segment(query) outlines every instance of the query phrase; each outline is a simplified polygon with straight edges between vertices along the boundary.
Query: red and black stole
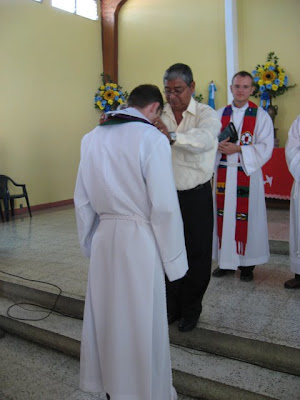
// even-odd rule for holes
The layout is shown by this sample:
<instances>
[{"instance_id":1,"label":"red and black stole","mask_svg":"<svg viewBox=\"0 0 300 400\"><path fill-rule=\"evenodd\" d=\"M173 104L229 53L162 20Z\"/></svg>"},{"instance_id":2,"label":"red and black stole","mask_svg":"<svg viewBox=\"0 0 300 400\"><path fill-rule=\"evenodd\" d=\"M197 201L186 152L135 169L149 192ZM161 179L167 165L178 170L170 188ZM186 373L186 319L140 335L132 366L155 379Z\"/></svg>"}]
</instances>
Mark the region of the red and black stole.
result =
<instances>
[{"instance_id":1,"label":"red and black stole","mask_svg":"<svg viewBox=\"0 0 300 400\"><path fill-rule=\"evenodd\" d=\"M237 167L237 194L235 239L238 254L245 255L246 246L247 242L248 226L249 190L250 182L250 177L246 175L241 166ZM221 247L223 226L224 205L225 199L227 163L227 156L223 153L221 159L222 164L219 165L217 175L216 195L217 205L217 223L219 243L219 247ZM245 112L239 146L251 145L253 141L253 135L256 123L257 105L249 101L248 106ZM232 108L229 104L224 110L221 121L222 125L222 130L229 124L232 113Z\"/></svg>"}]
</instances>

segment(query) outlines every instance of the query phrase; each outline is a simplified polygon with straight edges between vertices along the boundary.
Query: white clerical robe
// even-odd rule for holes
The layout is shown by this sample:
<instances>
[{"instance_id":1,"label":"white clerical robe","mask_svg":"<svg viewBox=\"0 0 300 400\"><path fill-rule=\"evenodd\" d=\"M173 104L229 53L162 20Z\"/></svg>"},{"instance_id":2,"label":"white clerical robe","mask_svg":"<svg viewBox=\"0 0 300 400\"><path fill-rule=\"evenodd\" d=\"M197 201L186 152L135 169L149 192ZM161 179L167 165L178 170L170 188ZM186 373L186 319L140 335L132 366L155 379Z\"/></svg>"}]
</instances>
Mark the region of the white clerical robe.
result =
<instances>
[{"instance_id":1,"label":"white clerical robe","mask_svg":"<svg viewBox=\"0 0 300 400\"><path fill-rule=\"evenodd\" d=\"M221 269L226 269L237 270L237 266L249 266L266 263L269 259L269 247L267 221L264 190L264 182L261 168L271 157L274 144L274 130L272 121L269 115L259 106L257 113L252 145L245 145L241 147L243 153L236 153L227 156L227 170L225 196L223 224L223 233L220 249L217 232L217 218L216 195L217 172L221 157L221 153L217 151L214 180L214 223L213 246L213 259L218 260L218 264ZM238 254L235 238L237 193L237 166L242 166L244 171L250 178L250 185L248 219L248 234L245 255ZM231 122L233 122L240 138L245 111L248 107L248 103L240 109L232 105L232 109ZM221 120L224 108L217 110L220 120Z\"/></svg>"},{"instance_id":2,"label":"white clerical robe","mask_svg":"<svg viewBox=\"0 0 300 400\"><path fill-rule=\"evenodd\" d=\"M290 267L291 271L297 274L300 274L300 198L299 200L300 194L300 114L292 125L289 131L288 138L285 149L286 159L290 172L294 179L294 181L291 193L290 210L290 236L289 240L290 254Z\"/></svg>"},{"instance_id":3,"label":"white clerical robe","mask_svg":"<svg viewBox=\"0 0 300 400\"><path fill-rule=\"evenodd\" d=\"M80 367L80 388L85 391L109 393L111 400L175 400L177 396L172 384L165 292L164 271L171 281L184 277L188 267L184 241L183 226L173 177L170 146L166 137L154 127L141 122L131 122L115 125L97 127L82 139L81 157L74 197L80 245L85 255L90 256L90 264L84 314ZM147 119L132 107L119 112Z\"/></svg>"}]
</instances>

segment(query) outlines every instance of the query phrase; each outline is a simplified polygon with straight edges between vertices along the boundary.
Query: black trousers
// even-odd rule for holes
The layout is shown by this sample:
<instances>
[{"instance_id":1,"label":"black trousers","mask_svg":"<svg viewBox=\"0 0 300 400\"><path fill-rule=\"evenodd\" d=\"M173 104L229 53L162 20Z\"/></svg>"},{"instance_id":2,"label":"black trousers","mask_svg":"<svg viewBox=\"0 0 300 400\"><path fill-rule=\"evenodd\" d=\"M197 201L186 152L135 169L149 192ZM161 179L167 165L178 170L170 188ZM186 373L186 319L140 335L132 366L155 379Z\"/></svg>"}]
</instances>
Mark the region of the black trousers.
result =
<instances>
[{"instance_id":1,"label":"black trousers","mask_svg":"<svg viewBox=\"0 0 300 400\"><path fill-rule=\"evenodd\" d=\"M210 280L211 274L212 252L213 214L213 210L212 191L210 181L193 189L184 191L178 191L178 195L184 226L185 241L188 259L189 269L185 277L174 282L170 282L166 278L167 296L167 306L169 314L178 314L182 317L188 319L198 318L202 310L202 300Z\"/></svg>"}]
</instances>

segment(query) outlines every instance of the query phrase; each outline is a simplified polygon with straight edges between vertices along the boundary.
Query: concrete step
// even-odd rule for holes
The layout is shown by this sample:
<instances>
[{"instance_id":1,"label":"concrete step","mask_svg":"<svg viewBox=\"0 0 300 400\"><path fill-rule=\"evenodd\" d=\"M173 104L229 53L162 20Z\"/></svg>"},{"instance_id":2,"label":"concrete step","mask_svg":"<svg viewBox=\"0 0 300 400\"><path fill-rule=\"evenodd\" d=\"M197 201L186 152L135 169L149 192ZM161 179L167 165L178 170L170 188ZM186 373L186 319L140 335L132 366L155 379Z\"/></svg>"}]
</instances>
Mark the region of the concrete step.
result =
<instances>
[{"instance_id":1,"label":"concrete step","mask_svg":"<svg viewBox=\"0 0 300 400\"><path fill-rule=\"evenodd\" d=\"M219 331L217 327L214 330L203 327L200 318L200 322L195 330L187 334L183 334L178 331L175 324L169 327L171 343L188 348L247 362L266 368L288 373L300 376L300 348L290 345L284 345L270 340L270 338L261 335L253 338L249 335L241 334L237 331L231 332L230 334L223 331ZM26 286L15 283L9 279L0 281L0 295L12 299L16 302L23 301L40 305L52 309L54 305L56 311L75 318L73 323L78 324L77 319L82 319L83 315L84 302L83 298L62 294L58 297L57 293L55 293ZM13 326L17 326L18 321L10 322ZM17 328L15 328L13 333L17 333ZM67 350L70 354L71 349Z\"/></svg>"},{"instance_id":2,"label":"concrete step","mask_svg":"<svg viewBox=\"0 0 300 400\"><path fill-rule=\"evenodd\" d=\"M289 243L288 241L278 240L269 240L270 254L276 254L289 255Z\"/></svg>"},{"instance_id":3,"label":"concrete step","mask_svg":"<svg viewBox=\"0 0 300 400\"><path fill-rule=\"evenodd\" d=\"M171 350L174 384L181 394L204 400L261 400L265 399L296 400L300 390L300 381L298 377L290 374L270 370L247 363L177 345L172 345ZM41 321L25 321L26 318L36 319L45 317L45 312L38 310L33 306L22 306L23 308L10 308L11 315L25 320L15 320L7 316L7 310L15 303L9 299L1 297L0 302L0 325L5 331L22 337L30 341L35 342L73 356L79 357L80 341L82 325L81 320L60 315L52 314L47 318Z\"/></svg>"},{"instance_id":4,"label":"concrete step","mask_svg":"<svg viewBox=\"0 0 300 400\"><path fill-rule=\"evenodd\" d=\"M103 400L107 397L103 394L99 394L83 392L79 389L79 359L66 355L54 350L6 333L5 337L0 340L0 400ZM177 400L195 400L190 397L179 395Z\"/></svg>"},{"instance_id":5,"label":"concrete step","mask_svg":"<svg viewBox=\"0 0 300 400\"><path fill-rule=\"evenodd\" d=\"M270 370L247 363L203 352L172 345L171 352L173 371L173 377L176 388L181 393L187 393L191 396L204 398L211 400L261 400L266 399L294 400L299 399L300 389L300 381L299 377Z\"/></svg>"}]
</instances>

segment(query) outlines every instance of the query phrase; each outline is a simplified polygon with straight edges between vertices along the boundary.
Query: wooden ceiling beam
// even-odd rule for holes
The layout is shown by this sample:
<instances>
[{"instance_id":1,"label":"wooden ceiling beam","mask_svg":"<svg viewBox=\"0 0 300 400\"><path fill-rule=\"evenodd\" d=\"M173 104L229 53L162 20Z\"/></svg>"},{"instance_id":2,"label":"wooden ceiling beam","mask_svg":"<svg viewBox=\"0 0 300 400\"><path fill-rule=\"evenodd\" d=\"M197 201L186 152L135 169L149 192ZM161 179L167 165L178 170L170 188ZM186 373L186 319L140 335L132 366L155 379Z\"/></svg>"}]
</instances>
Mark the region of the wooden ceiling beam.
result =
<instances>
[{"instance_id":1,"label":"wooden ceiling beam","mask_svg":"<svg viewBox=\"0 0 300 400\"><path fill-rule=\"evenodd\" d=\"M104 75L109 75L113 82L118 83L118 15L121 8L126 2L128 0L101 0L101 13L102 35L103 69Z\"/></svg>"}]
</instances>

